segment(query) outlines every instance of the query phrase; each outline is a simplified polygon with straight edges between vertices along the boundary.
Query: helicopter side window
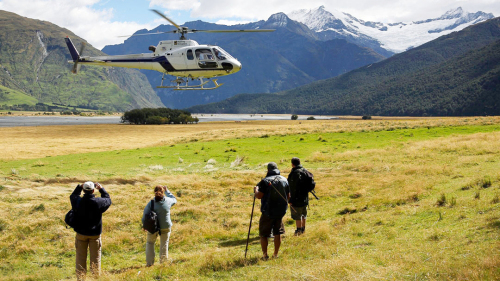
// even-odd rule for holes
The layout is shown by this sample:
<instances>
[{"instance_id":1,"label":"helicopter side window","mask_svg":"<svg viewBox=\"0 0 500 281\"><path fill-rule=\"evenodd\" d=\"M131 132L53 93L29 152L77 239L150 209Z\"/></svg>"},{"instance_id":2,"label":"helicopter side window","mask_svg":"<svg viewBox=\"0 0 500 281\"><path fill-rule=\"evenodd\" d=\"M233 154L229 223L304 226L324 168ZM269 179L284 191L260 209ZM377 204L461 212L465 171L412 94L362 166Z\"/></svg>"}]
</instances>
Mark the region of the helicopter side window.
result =
<instances>
[{"instance_id":1,"label":"helicopter side window","mask_svg":"<svg viewBox=\"0 0 500 281\"><path fill-rule=\"evenodd\" d=\"M192 50L191 49L187 51L187 59L189 60L193 60L194 58Z\"/></svg>"},{"instance_id":2,"label":"helicopter side window","mask_svg":"<svg viewBox=\"0 0 500 281\"><path fill-rule=\"evenodd\" d=\"M198 49L194 52L198 60L198 64L200 68L215 68L218 66L210 49Z\"/></svg>"},{"instance_id":3,"label":"helicopter side window","mask_svg":"<svg viewBox=\"0 0 500 281\"><path fill-rule=\"evenodd\" d=\"M226 60L226 57L223 52L220 51L216 48L214 48L212 49L214 53L218 60Z\"/></svg>"}]
</instances>

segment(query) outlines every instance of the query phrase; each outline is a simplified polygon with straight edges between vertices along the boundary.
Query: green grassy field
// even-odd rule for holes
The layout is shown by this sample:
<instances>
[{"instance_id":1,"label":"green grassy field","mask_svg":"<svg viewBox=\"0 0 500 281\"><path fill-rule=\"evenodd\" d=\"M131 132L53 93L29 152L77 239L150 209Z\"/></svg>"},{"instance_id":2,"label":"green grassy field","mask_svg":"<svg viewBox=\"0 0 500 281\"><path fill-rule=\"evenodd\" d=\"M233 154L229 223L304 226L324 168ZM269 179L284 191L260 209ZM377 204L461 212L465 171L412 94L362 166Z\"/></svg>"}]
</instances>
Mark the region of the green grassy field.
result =
<instances>
[{"instance_id":1,"label":"green grassy field","mask_svg":"<svg viewBox=\"0 0 500 281\"><path fill-rule=\"evenodd\" d=\"M1 85L0 86L0 105L18 105L22 104L35 105L38 101L37 99L27 95L21 92L7 88Z\"/></svg>"},{"instance_id":2,"label":"green grassy field","mask_svg":"<svg viewBox=\"0 0 500 281\"><path fill-rule=\"evenodd\" d=\"M322 133L317 131L299 134L282 132L278 135L263 134L258 137L245 137L213 141L201 141L193 138L174 145L7 161L0 162L0 256L0 279L41 280L74 278L74 231L65 228L62 220L69 207L69 196L78 182L89 180L101 182L111 195L113 204L103 219L103 280L237 279L242 280L258 280L264 278L279 280L373 280L380 279L403 280L492 280L500 278L499 236L500 224L500 124L495 121L481 124L419 127L404 126L373 129L370 125L349 131ZM312 200L305 235L293 238L294 224L287 213L285 220L287 233L278 259L262 262L258 236L258 202L252 228L248 260L243 259L252 203L252 188L265 174L267 161L275 161L285 177L290 170L290 157L299 156L315 175L319 200ZM140 218L156 184L166 184L179 200L172 210L173 229L170 247L170 260L164 264L145 268L145 235L140 228Z\"/></svg>"}]
</instances>

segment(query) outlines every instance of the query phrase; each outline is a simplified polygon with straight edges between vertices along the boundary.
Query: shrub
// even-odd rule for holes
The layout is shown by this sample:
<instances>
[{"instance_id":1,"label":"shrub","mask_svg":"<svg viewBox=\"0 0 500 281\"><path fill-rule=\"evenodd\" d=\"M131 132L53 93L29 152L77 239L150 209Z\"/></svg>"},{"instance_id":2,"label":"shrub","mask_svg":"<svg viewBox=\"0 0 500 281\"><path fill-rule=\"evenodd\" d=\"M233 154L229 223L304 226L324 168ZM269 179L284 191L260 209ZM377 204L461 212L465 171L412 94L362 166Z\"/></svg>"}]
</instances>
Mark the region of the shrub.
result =
<instances>
[{"instance_id":1,"label":"shrub","mask_svg":"<svg viewBox=\"0 0 500 281\"><path fill-rule=\"evenodd\" d=\"M43 203L42 204L35 206L32 210L32 212L39 211L44 211L45 209L45 207Z\"/></svg>"},{"instance_id":2,"label":"shrub","mask_svg":"<svg viewBox=\"0 0 500 281\"><path fill-rule=\"evenodd\" d=\"M456 205L456 198L455 197L451 197L450 202L450 206L452 207Z\"/></svg>"},{"instance_id":3,"label":"shrub","mask_svg":"<svg viewBox=\"0 0 500 281\"><path fill-rule=\"evenodd\" d=\"M308 120L316 120L316 118L312 116L311 116L306 119Z\"/></svg>"},{"instance_id":4,"label":"shrub","mask_svg":"<svg viewBox=\"0 0 500 281\"><path fill-rule=\"evenodd\" d=\"M196 117L193 118L189 112L181 110L176 109L162 108L144 108L140 109L134 109L126 112L122 115L121 120L122 123L137 124L163 124L170 123L179 124L198 123L199 119ZM164 118L164 119L157 118L159 117ZM148 121L152 122L154 123L148 123ZM157 123L162 122L164 123Z\"/></svg>"},{"instance_id":5,"label":"shrub","mask_svg":"<svg viewBox=\"0 0 500 281\"><path fill-rule=\"evenodd\" d=\"M149 116L145 121L146 124L155 124L153 125L167 124L169 122L168 118L163 117L159 116Z\"/></svg>"},{"instance_id":6,"label":"shrub","mask_svg":"<svg viewBox=\"0 0 500 281\"><path fill-rule=\"evenodd\" d=\"M295 115L295 114L291 116L291 120L297 120L298 119L298 115Z\"/></svg>"},{"instance_id":7,"label":"shrub","mask_svg":"<svg viewBox=\"0 0 500 281\"><path fill-rule=\"evenodd\" d=\"M348 196L350 197L348 198L355 199L362 197L362 194L358 192L355 193Z\"/></svg>"},{"instance_id":8,"label":"shrub","mask_svg":"<svg viewBox=\"0 0 500 281\"><path fill-rule=\"evenodd\" d=\"M358 211L356 210L358 209L354 208L345 207L345 208L339 211L338 214L341 215L355 213Z\"/></svg>"},{"instance_id":9,"label":"shrub","mask_svg":"<svg viewBox=\"0 0 500 281\"><path fill-rule=\"evenodd\" d=\"M442 206L446 205L447 199L446 201L446 197L444 193L442 193L440 197L440 199L439 197L436 203L437 206Z\"/></svg>"},{"instance_id":10,"label":"shrub","mask_svg":"<svg viewBox=\"0 0 500 281\"><path fill-rule=\"evenodd\" d=\"M5 221L1 220L0 221L0 232L3 232L7 227L7 223Z\"/></svg>"},{"instance_id":11,"label":"shrub","mask_svg":"<svg viewBox=\"0 0 500 281\"><path fill-rule=\"evenodd\" d=\"M362 117L363 120L369 120L373 118L369 115L365 115L363 116Z\"/></svg>"},{"instance_id":12,"label":"shrub","mask_svg":"<svg viewBox=\"0 0 500 281\"><path fill-rule=\"evenodd\" d=\"M492 185L491 180L491 179L487 177L482 180L478 182L478 185L483 188L487 188L491 186Z\"/></svg>"}]
</instances>

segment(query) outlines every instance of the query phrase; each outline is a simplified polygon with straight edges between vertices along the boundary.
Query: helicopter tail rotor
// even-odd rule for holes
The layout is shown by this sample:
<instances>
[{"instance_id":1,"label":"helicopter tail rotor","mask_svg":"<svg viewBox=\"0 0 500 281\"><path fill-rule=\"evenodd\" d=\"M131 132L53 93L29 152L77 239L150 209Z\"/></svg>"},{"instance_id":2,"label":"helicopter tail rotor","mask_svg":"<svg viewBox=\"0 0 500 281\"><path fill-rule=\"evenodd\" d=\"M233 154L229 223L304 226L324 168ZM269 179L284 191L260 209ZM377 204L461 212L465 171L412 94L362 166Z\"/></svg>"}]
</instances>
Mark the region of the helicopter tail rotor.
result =
<instances>
[{"instance_id":1,"label":"helicopter tail rotor","mask_svg":"<svg viewBox=\"0 0 500 281\"><path fill-rule=\"evenodd\" d=\"M80 60L80 56L83 52L85 48L86 45L85 42L82 42L79 53L77 50L69 37L66 37L65 40L72 58L74 63L72 70L72 73L77 74L80 68L79 64Z\"/></svg>"}]
</instances>

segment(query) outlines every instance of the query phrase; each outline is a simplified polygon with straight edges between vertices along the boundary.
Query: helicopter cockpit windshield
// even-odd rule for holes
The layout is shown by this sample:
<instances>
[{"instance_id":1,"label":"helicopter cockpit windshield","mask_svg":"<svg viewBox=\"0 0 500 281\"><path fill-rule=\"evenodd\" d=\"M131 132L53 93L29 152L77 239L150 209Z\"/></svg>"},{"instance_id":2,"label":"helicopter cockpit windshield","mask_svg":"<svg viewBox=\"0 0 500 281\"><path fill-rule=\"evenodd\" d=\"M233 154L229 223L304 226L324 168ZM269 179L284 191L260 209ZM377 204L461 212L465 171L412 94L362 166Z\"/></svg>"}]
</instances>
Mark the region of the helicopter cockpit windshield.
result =
<instances>
[{"instance_id":1,"label":"helicopter cockpit windshield","mask_svg":"<svg viewBox=\"0 0 500 281\"><path fill-rule=\"evenodd\" d=\"M227 58L231 58L231 56L221 48L219 47L216 47L212 48L213 51L218 60L226 60Z\"/></svg>"}]
</instances>

